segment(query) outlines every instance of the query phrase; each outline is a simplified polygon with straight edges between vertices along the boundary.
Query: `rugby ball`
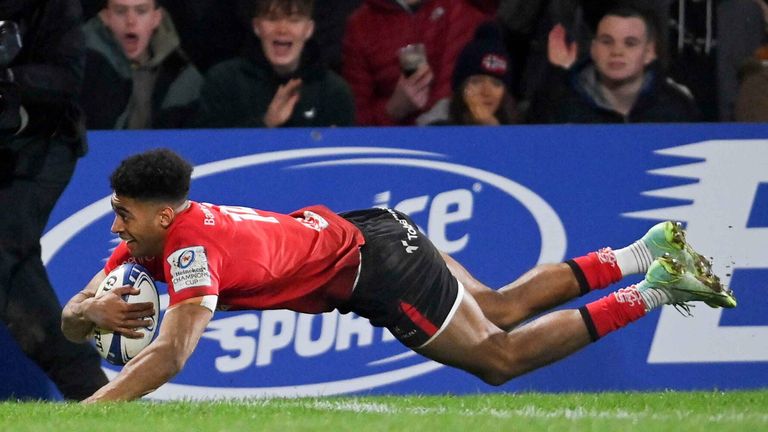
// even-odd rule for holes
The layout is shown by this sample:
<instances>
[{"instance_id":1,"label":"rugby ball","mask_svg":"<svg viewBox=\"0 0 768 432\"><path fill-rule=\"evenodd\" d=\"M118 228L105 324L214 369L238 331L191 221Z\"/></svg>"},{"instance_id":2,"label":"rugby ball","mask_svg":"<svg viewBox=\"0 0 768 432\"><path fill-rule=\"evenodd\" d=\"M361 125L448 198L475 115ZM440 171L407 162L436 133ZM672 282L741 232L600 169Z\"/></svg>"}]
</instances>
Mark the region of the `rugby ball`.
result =
<instances>
[{"instance_id":1,"label":"rugby ball","mask_svg":"<svg viewBox=\"0 0 768 432\"><path fill-rule=\"evenodd\" d=\"M160 309L158 292L154 281L147 270L141 265L133 263L126 263L112 270L102 282L97 289L95 297L103 295L114 289L127 285L134 286L142 291L136 295L123 295L123 300L129 303L154 302L154 315L145 318L152 320L152 324L146 327L135 329L139 332L144 334L140 339L127 338L118 333L95 327L93 337L94 345L101 356L109 362L116 365L124 365L143 349L150 344L155 335L159 320Z\"/></svg>"}]
</instances>

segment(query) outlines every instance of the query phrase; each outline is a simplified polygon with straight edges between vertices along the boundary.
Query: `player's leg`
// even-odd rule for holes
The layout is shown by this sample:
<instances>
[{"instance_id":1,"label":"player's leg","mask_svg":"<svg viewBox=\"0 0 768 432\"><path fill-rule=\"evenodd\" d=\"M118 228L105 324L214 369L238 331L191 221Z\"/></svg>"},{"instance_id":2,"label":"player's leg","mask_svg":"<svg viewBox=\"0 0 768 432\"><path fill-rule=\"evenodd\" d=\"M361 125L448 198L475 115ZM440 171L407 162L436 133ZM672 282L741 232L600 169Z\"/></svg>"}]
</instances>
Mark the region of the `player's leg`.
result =
<instances>
[{"instance_id":1,"label":"player's leg","mask_svg":"<svg viewBox=\"0 0 768 432\"><path fill-rule=\"evenodd\" d=\"M485 316L499 328L509 330L528 318L562 304L580 295L581 291L579 283L571 267L564 263L538 265L513 282L497 290L493 290L476 279L459 263L447 254L442 254L451 273L463 284L467 291L476 301Z\"/></svg>"},{"instance_id":2,"label":"player's leg","mask_svg":"<svg viewBox=\"0 0 768 432\"><path fill-rule=\"evenodd\" d=\"M720 285L716 277L703 277L687 271L682 263L668 256L655 260L641 283L614 292L577 310L563 310L546 314L510 332L504 332L488 320L472 296L466 295L461 298L456 310L433 338L415 350L428 358L462 369L474 374L490 384L499 385L515 377L568 356L590 343L643 317L651 310L665 304L683 305L690 301L702 301L713 307L736 307L736 301L731 292Z\"/></svg>"},{"instance_id":3,"label":"player's leg","mask_svg":"<svg viewBox=\"0 0 768 432\"><path fill-rule=\"evenodd\" d=\"M602 289L628 275L645 273L653 261L666 253L684 264L688 272L711 277L710 263L686 242L684 232L680 224L667 221L655 225L640 239L628 246L615 251L607 248L558 264L545 264L537 266L518 279L498 290L491 289L476 279L458 262L446 254L442 254L450 271L476 300L485 315L496 325L503 329L509 329L529 318L596 289Z\"/></svg>"},{"instance_id":4,"label":"player's leg","mask_svg":"<svg viewBox=\"0 0 768 432\"><path fill-rule=\"evenodd\" d=\"M591 342L590 334L580 313L576 310L557 311L543 316L510 332L503 331L487 319L477 303L471 295L465 295L451 320L440 334L426 345L414 350L424 356L444 364L462 369L475 375L487 383L494 385L500 385L515 377L563 358L577 351Z\"/></svg>"}]
</instances>

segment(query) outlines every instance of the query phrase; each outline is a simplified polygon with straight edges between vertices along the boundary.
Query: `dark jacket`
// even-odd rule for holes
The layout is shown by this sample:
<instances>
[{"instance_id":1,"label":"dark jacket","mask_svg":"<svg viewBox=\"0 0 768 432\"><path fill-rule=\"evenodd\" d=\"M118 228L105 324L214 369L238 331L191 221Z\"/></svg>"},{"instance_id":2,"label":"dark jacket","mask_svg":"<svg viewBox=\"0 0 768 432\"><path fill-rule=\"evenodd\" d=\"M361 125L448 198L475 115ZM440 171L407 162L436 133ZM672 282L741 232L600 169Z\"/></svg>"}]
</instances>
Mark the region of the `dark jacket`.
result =
<instances>
[{"instance_id":1,"label":"dark jacket","mask_svg":"<svg viewBox=\"0 0 768 432\"><path fill-rule=\"evenodd\" d=\"M20 92L21 104L29 115L29 123L17 138L40 137L52 137L64 140L72 145L80 155L86 151L82 113L76 101L83 79L84 46L81 28L81 6L77 0L0 0L0 19L14 21L19 24L22 36L23 46L20 52L8 66Z\"/></svg>"},{"instance_id":2,"label":"dark jacket","mask_svg":"<svg viewBox=\"0 0 768 432\"><path fill-rule=\"evenodd\" d=\"M305 46L298 70L290 76L278 76L265 57L258 40L254 38L245 56L225 61L211 68L206 77L201 96L198 126L212 128L247 127L264 127L263 118L279 86L285 83L292 78L302 78L300 97L289 120L281 126L291 127L349 126L354 122L354 102L349 88L342 78L323 65L319 60L316 47L311 39Z\"/></svg>"},{"instance_id":3,"label":"dark jacket","mask_svg":"<svg viewBox=\"0 0 768 432\"><path fill-rule=\"evenodd\" d=\"M700 121L700 113L692 98L683 88L667 79L654 64L646 68L643 85L636 101L629 113L625 116L611 108L603 99L597 83L596 72L591 60L567 70L558 67L550 66L548 72L548 78L544 80L543 85L534 97L527 115L527 123L648 123L671 122L691 122Z\"/></svg>"},{"instance_id":4,"label":"dark jacket","mask_svg":"<svg viewBox=\"0 0 768 432\"><path fill-rule=\"evenodd\" d=\"M124 55L122 47L98 16L88 21L84 28L88 48L85 73L85 81L88 85L83 88L82 103L87 117L86 121L88 129L125 129L127 126L129 103L133 89L131 61ZM152 94L152 117L150 123L152 129L182 128L189 125L197 109L197 102L203 78L179 47L179 39L167 14L164 14L164 19L149 43L152 57L146 66L156 70L157 77Z\"/></svg>"}]
</instances>

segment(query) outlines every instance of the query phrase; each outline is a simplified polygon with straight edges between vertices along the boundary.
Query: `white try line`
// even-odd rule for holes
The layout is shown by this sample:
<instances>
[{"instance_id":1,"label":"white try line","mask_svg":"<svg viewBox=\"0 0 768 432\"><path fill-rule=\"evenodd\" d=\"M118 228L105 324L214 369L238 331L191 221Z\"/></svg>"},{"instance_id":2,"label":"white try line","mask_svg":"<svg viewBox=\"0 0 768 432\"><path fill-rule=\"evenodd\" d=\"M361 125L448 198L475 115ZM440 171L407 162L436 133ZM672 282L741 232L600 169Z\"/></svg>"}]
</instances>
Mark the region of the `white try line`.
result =
<instances>
[{"instance_id":1,"label":"white try line","mask_svg":"<svg viewBox=\"0 0 768 432\"><path fill-rule=\"evenodd\" d=\"M593 410L580 408L568 409L547 409L532 405L528 405L514 409L479 408L475 410L465 409L455 410L438 407L399 407L384 403L366 402L357 399L341 400L309 400L263 399L251 402L255 405L266 407L292 407L322 411L383 414L404 414L429 416L451 414L470 417L516 418L514 417L549 419L566 419L571 420L596 419L638 421L647 420L705 420L709 422L723 423L760 422L768 424L768 413L721 413L708 415L694 414L684 410L677 410L671 413L655 413L651 410L633 411L617 409L613 410Z\"/></svg>"}]
</instances>

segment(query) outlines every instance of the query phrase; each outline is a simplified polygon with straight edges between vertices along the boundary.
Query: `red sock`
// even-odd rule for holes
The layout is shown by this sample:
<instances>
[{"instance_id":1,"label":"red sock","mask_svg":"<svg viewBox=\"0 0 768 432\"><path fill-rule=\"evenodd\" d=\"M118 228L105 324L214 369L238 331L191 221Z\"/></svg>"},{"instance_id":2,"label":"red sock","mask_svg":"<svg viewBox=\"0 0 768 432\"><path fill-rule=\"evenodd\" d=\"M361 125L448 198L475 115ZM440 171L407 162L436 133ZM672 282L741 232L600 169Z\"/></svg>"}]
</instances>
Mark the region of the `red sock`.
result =
<instances>
[{"instance_id":1,"label":"red sock","mask_svg":"<svg viewBox=\"0 0 768 432\"><path fill-rule=\"evenodd\" d=\"M634 285L620 290L619 290L585 306L579 309L586 324L593 341L595 341L601 337L626 325L637 320L646 314L645 303Z\"/></svg>"},{"instance_id":2,"label":"red sock","mask_svg":"<svg viewBox=\"0 0 768 432\"><path fill-rule=\"evenodd\" d=\"M573 270L581 287L582 296L592 290L601 289L606 287L620 280L623 275L616 261L613 251L607 247L595 252L589 253L588 255L576 258L567 262Z\"/></svg>"}]
</instances>

